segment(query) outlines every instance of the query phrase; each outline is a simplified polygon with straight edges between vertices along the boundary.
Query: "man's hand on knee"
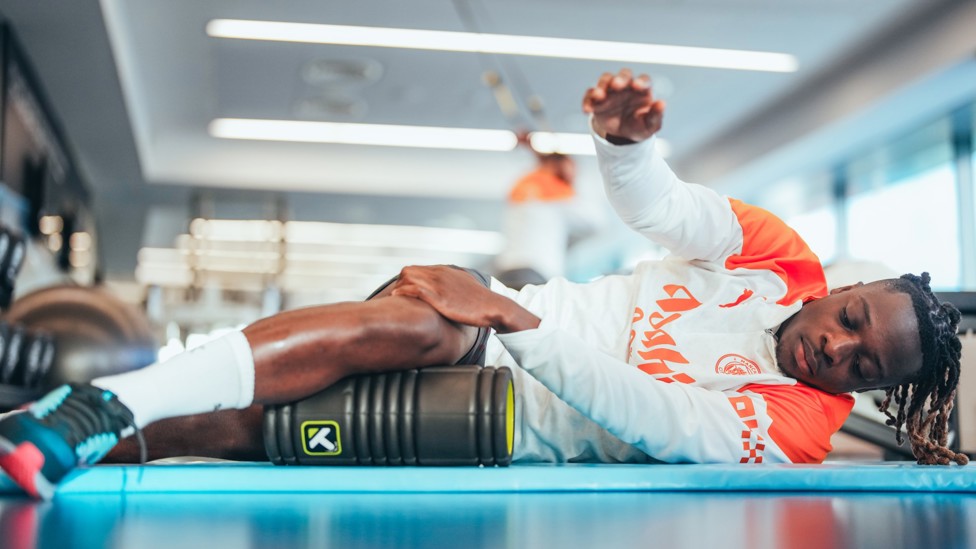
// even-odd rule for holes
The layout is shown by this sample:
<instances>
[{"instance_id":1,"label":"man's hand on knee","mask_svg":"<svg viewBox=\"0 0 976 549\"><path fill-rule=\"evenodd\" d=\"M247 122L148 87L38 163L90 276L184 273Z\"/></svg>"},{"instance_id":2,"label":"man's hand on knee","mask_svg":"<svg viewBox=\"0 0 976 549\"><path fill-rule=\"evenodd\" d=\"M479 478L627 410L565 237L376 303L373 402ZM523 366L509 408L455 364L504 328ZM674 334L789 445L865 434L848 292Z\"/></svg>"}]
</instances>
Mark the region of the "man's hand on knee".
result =
<instances>
[{"instance_id":1,"label":"man's hand on knee","mask_svg":"<svg viewBox=\"0 0 976 549\"><path fill-rule=\"evenodd\" d=\"M538 327L540 320L531 313L509 298L495 293L481 284L470 274L463 270L448 266L410 266L403 269L391 292L395 296L412 297L426 302L446 318L465 325L493 328L500 333L519 331Z\"/></svg>"}]
</instances>

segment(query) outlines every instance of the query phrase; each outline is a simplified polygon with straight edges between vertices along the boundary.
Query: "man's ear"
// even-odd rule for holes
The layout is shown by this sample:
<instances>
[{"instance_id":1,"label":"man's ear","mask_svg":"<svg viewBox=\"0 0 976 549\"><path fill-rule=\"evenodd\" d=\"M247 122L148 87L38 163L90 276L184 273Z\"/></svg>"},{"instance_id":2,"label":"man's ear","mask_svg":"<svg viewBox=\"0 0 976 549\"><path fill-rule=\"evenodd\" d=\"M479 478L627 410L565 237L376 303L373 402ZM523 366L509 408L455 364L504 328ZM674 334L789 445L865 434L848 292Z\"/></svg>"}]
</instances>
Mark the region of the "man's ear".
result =
<instances>
[{"instance_id":1,"label":"man's ear","mask_svg":"<svg viewBox=\"0 0 976 549\"><path fill-rule=\"evenodd\" d=\"M830 290L829 294L832 295L846 291L850 290L857 287L863 286L865 284L862 282L858 282L854 284L838 287Z\"/></svg>"}]
</instances>

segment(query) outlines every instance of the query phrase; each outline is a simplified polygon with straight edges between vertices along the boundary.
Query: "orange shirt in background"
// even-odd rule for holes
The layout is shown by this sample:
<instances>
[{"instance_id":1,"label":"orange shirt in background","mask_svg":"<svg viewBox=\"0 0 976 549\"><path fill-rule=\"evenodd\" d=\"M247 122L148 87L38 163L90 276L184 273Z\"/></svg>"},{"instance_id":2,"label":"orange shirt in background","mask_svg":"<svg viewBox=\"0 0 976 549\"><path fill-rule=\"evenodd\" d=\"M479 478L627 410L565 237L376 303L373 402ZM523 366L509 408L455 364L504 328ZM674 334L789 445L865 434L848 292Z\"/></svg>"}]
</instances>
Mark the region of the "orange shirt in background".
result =
<instances>
[{"instance_id":1,"label":"orange shirt in background","mask_svg":"<svg viewBox=\"0 0 976 549\"><path fill-rule=\"evenodd\" d=\"M537 169L518 180L509 194L509 202L514 203L519 203L531 201L555 201L569 199L575 195L573 188L563 180L548 171Z\"/></svg>"}]
</instances>

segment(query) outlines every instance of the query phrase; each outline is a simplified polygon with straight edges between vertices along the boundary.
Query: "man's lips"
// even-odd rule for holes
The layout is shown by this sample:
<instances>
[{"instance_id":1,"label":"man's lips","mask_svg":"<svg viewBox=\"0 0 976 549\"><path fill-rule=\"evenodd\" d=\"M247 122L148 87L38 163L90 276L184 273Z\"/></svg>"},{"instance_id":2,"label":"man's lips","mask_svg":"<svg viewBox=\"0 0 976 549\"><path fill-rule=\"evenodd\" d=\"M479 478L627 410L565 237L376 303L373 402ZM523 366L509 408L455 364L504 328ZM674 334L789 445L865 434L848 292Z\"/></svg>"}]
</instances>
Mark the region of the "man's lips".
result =
<instances>
[{"instance_id":1,"label":"man's lips","mask_svg":"<svg viewBox=\"0 0 976 549\"><path fill-rule=\"evenodd\" d=\"M816 367L814 355L814 350L807 343L804 339L800 338L794 356L798 369L805 371L808 376L813 377Z\"/></svg>"}]
</instances>

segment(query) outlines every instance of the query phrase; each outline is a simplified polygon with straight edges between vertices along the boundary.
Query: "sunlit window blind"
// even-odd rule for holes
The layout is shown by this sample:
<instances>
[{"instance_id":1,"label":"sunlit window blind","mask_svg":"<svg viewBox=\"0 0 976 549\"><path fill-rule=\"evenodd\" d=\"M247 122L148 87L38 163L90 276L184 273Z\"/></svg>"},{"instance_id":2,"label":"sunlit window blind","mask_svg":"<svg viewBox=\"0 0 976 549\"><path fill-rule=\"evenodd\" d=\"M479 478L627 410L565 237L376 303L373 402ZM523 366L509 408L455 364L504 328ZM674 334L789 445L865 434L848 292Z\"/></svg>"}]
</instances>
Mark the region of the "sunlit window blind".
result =
<instances>
[{"instance_id":1,"label":"sunlit window blind","mask_svg":"<svg viewBox=\"0 0 976 549\"><path fill-rule=\"evenodd\" d=\"M949 162L883 187L850 197L847 206L848 248L851 256L881 262L899 272L931 272L933 287L939 289L958 289L961 282L961 268L955 181L954 173Z\"/></svg>"},{"instance_id":2,"label":"sunlit window blind","mask_svg":"<svg viewBox=\"0 0 976 549\"><path fill-rule=\"evenodd\" d=\"M825 265L830 264L837 256L837 218L835 208L831 206L818 208L814 210L788 218L787 223L793 227Z\"/></svg>"},{"instance_id":3,"label":"sunlit window blind","mask_svg":"<svg viewBox=\"0 0 976 549\"><path fill-rule=\"evenodd\" d=\"M837 255L838 225L832 190L833 186L832 175L828 172L822 171L780 181L772 185L763 187L761 191L749 197L747 201L767 209L781 218L799 234L824 264L830 263Z\"/></svg>"},{"instance_id":4,"label":"sunlit window blind","mask_svg":"<svg viewBox=\"0 0 976 549\"><path fill-rule=\"evenodd\" d=\"M898 272L931 272L933 287L946 290L959 289L961 282L961 270L956 177L952 166L951 123L947 117L915 130L901 138L887 143L852 161L846 171L848 195L846 206L847 252L850 257L880 262Z\"/></svg>"}]
</instances>

